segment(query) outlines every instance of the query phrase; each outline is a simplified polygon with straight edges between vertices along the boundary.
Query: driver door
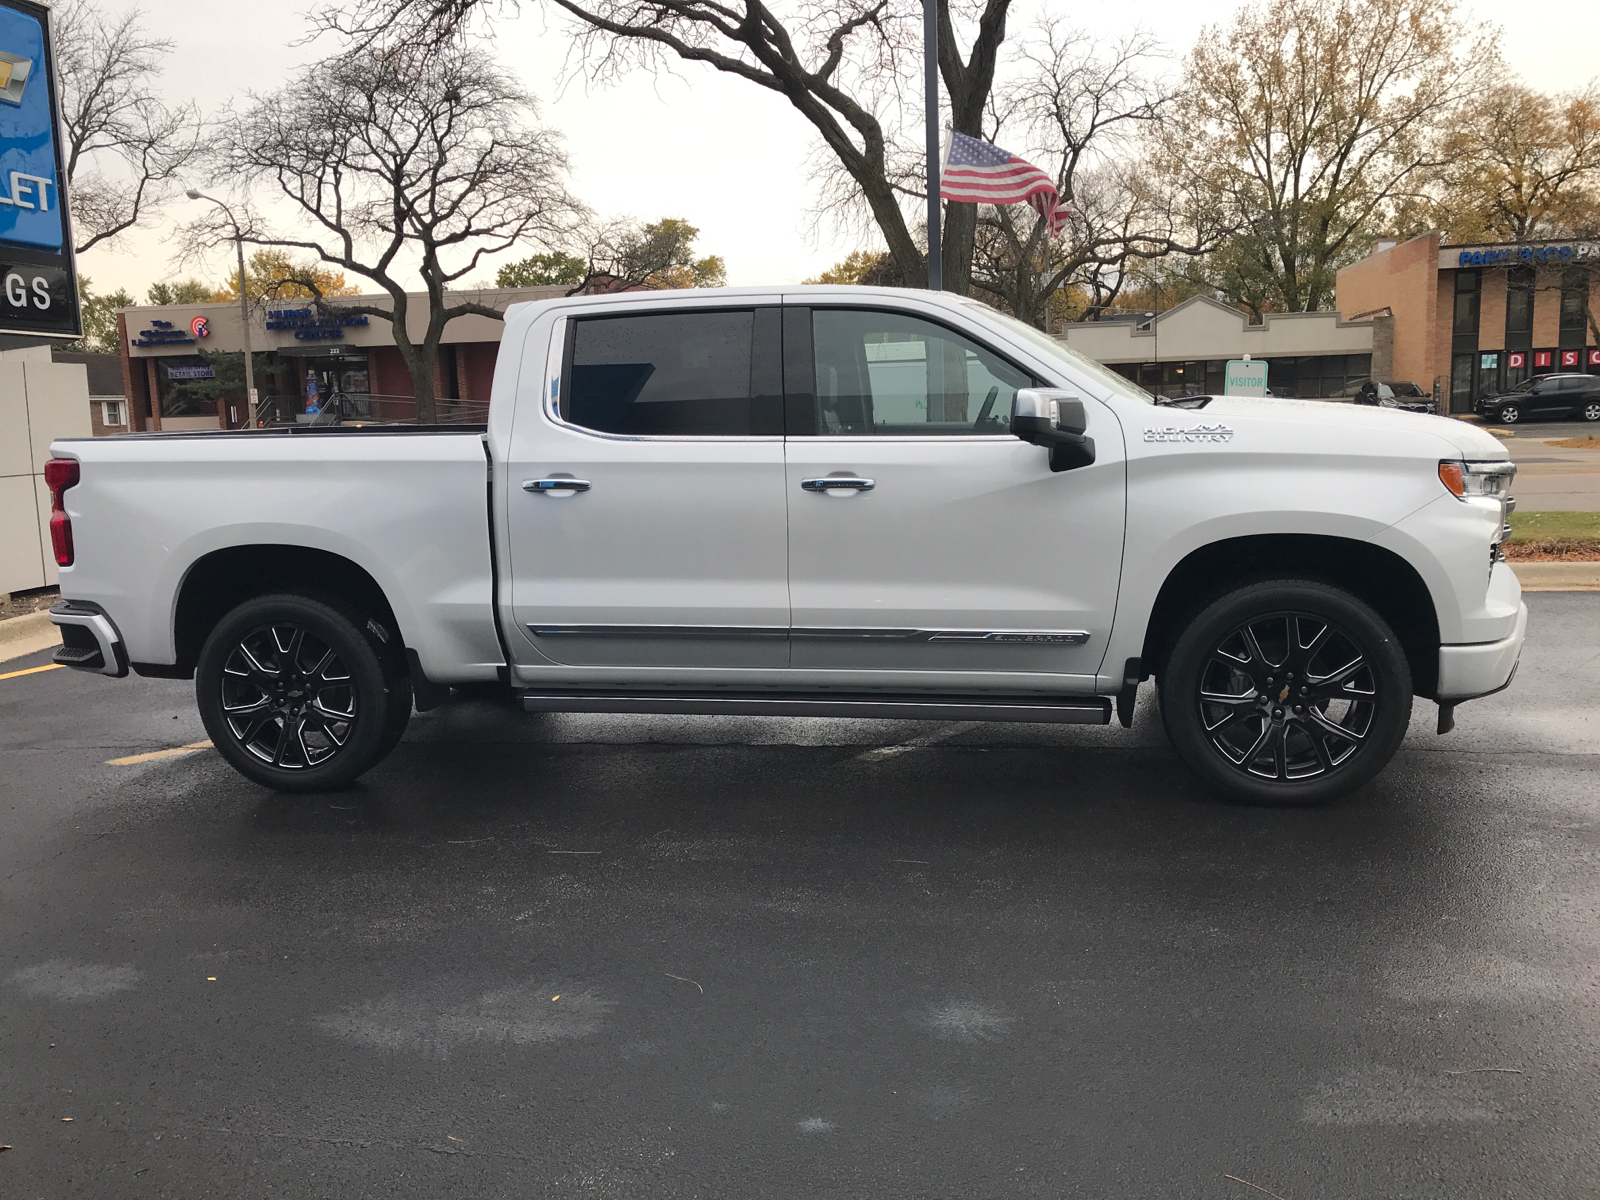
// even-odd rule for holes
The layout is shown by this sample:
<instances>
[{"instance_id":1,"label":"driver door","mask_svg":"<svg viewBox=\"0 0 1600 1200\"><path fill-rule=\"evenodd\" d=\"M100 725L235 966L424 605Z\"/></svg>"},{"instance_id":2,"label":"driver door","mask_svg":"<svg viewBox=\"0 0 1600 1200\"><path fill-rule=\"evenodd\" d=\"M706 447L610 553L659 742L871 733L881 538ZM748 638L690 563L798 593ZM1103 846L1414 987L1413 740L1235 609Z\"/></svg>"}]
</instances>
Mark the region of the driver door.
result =
<instances>
[{"instance_id":1,"label":"driver door","mask_svg":"<svg viewBox=\"0 0 1600 1200\"><path fill-rule=\"evenodd\" d=\"M821 306L785 309L784 348L789 425L786 447L792 668L797 671L850 672L869 685L1088 690L1106 650L1120 573L1125 505L1124 452L1120 428L1108 410L1089 401L1097 461L1082 469L1052 473L1047 452L1008 433L1015 390L1036 383L1028 372L973 338L929 319L895 311Z\"/></svg>"}]
</instances>

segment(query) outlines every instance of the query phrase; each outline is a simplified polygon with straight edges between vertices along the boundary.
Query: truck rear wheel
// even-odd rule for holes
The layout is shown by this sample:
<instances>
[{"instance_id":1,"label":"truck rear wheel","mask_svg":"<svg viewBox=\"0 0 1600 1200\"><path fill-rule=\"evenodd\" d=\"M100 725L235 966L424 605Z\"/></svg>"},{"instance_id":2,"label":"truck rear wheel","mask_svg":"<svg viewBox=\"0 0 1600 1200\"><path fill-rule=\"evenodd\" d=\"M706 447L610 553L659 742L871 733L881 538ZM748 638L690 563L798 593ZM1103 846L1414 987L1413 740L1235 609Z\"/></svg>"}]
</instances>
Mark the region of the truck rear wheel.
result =
<instances>
[{"instance_id":1,"label":"truck rear wheel","mask_svg":"<svg viewBox=\"0 0 1600 1200\"><path fill-rule=\"evenodd\" d=\"M1301 805L1321 803L1346 794L1370 781L1396 754L1410 720L1413 681L1399 641L1377 613L1350 594L1329 585L1307 581L1270 581L1235 590L1206 606L1179 636L1161 683L1161 712L1168 735L1183 761L1214 788L1234 798L1260 804Z\"/></svg>"},{"instance_id":2,"label":"truck rear wheel","mask_svg":"<svg viewBox=\"0 0 1600 1200\"><path fill-rule=\"evenodd\" d=\"M323 601L298 594L260 596L235 608L214 628L199 657L195 676L199 712L216 749L245 777L277 791L301 793L334 790L350 783L392 749L409 713L410 697L385 668L386 646L356 615ZM403 698L404 712L395 711Z\"/></svg>"}]
</instances>

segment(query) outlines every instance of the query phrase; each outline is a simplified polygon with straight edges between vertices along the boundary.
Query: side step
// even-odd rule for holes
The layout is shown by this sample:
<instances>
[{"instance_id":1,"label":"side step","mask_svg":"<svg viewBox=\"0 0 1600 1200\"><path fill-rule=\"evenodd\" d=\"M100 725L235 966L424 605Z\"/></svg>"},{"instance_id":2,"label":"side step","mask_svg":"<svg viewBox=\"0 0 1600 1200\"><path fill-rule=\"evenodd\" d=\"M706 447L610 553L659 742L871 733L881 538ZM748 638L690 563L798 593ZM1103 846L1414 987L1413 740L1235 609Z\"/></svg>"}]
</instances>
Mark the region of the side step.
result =
<instances>
[{"instance_id":1,"label":"side step","mask_svg":"<svg viewBox=\"0 0 1600 1200\"><path fill-rule=\"evenodd\" d=\"M985 696L961 695L905 695L862 693L788 693L692 694L687 693L600 691L577 692L527 691L521 697L525 712L842 717L961 721L1109 724L1114 703L1105 697Z\"/></svg>"}]
</instances>

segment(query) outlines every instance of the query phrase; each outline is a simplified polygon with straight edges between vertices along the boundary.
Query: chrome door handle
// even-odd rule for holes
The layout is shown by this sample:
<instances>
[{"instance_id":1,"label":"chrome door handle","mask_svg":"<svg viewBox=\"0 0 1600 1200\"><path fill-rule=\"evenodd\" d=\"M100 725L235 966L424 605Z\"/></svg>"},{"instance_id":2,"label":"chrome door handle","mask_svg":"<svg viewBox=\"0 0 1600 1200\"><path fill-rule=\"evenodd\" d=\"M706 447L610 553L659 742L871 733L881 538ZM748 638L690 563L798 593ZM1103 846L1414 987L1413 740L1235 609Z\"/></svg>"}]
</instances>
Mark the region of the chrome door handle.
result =
<instances>
[{"instance_id":1,"label":"chrome door handle","mask_svg":"<svg viewBox=\"0 0 1600 1200\"><path fill-rule=\"evenodd\" d=\"M544 493L552 493L564 491L579 492L590 490L592 484L588 481L568 478L543 478L524 481L521 486L526 491L537 494Z\"/></svg>"},{"instance_id":2,"label":"chrome door handle","mask_svg":"<svg viewBox=\"0 0 1600 1200\"><path fill-rule=\"evenodd\" d=\"M831 476L818 478L804 479L801 482L802 489L816 493L826 493L836 491L869 491L875 487L875 480L868 478L848 476Z\"/></svg>"}]
</instances>

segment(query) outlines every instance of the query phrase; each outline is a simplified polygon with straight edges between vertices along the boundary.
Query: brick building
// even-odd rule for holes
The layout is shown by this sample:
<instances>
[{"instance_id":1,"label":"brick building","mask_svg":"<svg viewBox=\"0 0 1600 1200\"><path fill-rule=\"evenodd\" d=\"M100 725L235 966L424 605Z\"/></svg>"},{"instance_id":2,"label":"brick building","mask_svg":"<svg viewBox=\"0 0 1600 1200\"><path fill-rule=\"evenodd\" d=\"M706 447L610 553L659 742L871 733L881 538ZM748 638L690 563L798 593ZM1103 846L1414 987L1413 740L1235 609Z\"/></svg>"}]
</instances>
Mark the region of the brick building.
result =
<instances>
[{"instance_id":1,"label":"brick building","mask_svg":"<svg viewBox=\"0 0 1600 1200\"><path fill-rule=\"evenodd\" d=\"M1600 373L1600 350L1589 320L1591 291L1600 289L1600 242L1565 241L1489 244L1444 244L1436 231L1401 243L1381 242L1374 254L1338 272L1335 304L1341 311L1358 312L1387 308L1393 315L1394 375L1437 387L1453 412L1470 412L1475 398L1509 389L1534 375L1563 372Z\"/></svg>"}]
</instances>

